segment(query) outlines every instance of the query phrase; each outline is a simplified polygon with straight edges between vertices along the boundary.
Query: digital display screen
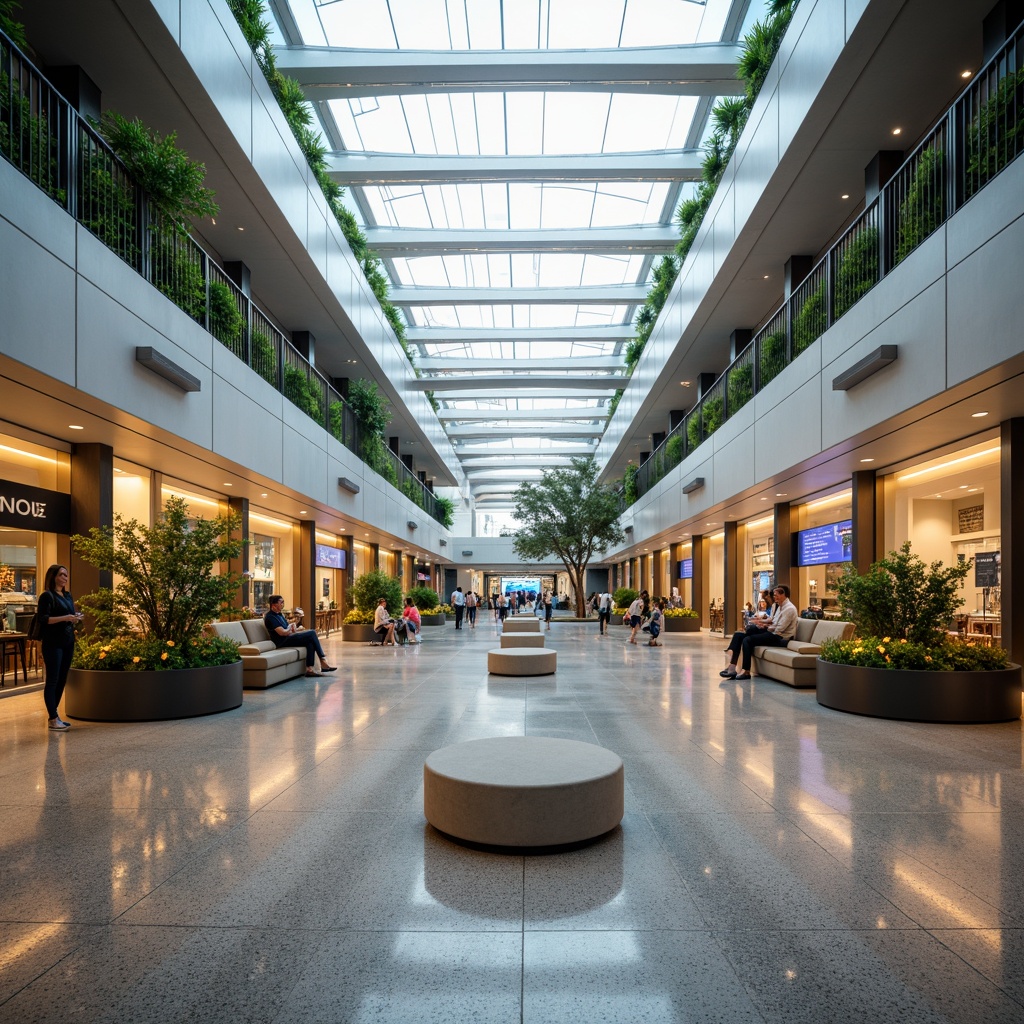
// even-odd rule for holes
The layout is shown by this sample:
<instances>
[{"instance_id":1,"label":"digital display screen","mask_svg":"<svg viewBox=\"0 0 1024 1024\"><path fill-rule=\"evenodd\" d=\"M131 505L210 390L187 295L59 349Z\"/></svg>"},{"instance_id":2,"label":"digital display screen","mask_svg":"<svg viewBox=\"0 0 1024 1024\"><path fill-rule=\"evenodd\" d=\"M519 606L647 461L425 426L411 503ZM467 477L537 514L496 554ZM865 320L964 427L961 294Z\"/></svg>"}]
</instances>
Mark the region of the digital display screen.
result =
<instances>
[{"instance_id":1,"label":"digital display screen","mask_svg":"<svg viewBox=\"0 0 1024 1024\"><path fill-rule=\"evenodd\" d=\"M502 576L501 581L501 588L503 593L507 595L512 592L524 591L532 600L541 594L541 581L539 577L516 577Z\"/></svg>"},{"instance_id":2,"label":"digital display screen","mask_svg":"<svg viewBox=\"0 0 1024 1024\"><path fill-rule=\"evenodd\" d=\"M333 547L327 545L317 544L315 550L315 566L328 568L341 569L345 569L345 550Z\"/></svg>"},{"instance_id":3,"label":"digital display screen","mask_svg":"<svg viewBox=\"0 0 1024 1024\"><path fill-rule=\"evenodd\" d=\"M852 519L820 526L798 532L797 537L797 566L806 566L847 561L852 560Z\"/></svg>"},{"instance_id":4,"label":"digital display screen","mask_svg":"<svg viewBox=\"0 0 1024 1024\"><path fill-rule=\"evenodd\" d=\"M693 571L692 558L687 558L677 562L677 579L692 579Z\"/></svg>"}]
</instances>

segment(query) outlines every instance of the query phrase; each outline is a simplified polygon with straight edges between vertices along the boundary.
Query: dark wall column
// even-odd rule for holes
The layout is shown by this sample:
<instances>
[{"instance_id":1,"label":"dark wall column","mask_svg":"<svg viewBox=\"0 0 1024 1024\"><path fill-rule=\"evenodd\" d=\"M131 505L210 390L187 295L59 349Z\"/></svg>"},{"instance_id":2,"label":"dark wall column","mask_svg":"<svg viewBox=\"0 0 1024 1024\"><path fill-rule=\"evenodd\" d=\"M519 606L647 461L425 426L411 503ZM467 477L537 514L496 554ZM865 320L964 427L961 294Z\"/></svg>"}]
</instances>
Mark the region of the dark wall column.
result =
<instances>
[{"instance_id":1,"label":"dark wall column","mask_svg":"<svg viewBox=\"0 0 1024 1024\"><path fill-rule=\"evenodd\" d=\"M370 570L380 570L381 566L380 561L380 545L375 543L369 545L370 551Z\"/></svg>"},{"instance_id":2,"label":"dark wall column","mask_svg":"<svg viewBox=\"0 0 1024 1024\"><path fill-rule=\"evenodd\" d=\"M229 510L241 516L241 522L237 531L233 532L232 539L240 539L244 541L249 537L249 499L234 497L228 499ZM245 544L239 557L235 559L231 559L228 564L228 572L243 574L250 570L249 545ZM251 586L250 581L247 577L243 576L241 585L232 604L235 608L249 607L251 603Z\"/></svg>"},{"instance_id":3,"label":"dark wall column","mask_svg":"<svg viewBox=\"0 0 1024 1024\"><path fill-rule=\"evenodd\" d=\"M1001 427L1000 486L1001 542L1001 616L1002 646L1008 650L1012 661L1019 664L1024 654L1024 590L1020 600L1016 600L1014 583L1020 581L1024 587L1024 481L1019 471L1014 472L1015 464L1018 468L1024 459L1024 419L1019 417L1002 422Z\"/></svg>"},{"instance_id":4,"label":"dark wall column","mask_svg":"<svg viewBox=\"0 0 1024 1024\"><path fill-rule=\"evenodd\" d=\"M311 332L304 330L292 331L292 343L297 350L302 354L311 365L315 365L315 357L316 341L315 337Z\"/></svg>"},{"instance_id":5,"label":"dark wall column","mask_svg":"<svg viewBox=\"0 0 1024 1024\"><path fill-rule=\"evenodd\" d=\"M345 555L345 568L342 572L342 594L340 595L339 606L345 615L352 607L350 600L351 589L354 583L354 550L353 537L349 535L342 535L339 539L339 544Z\"/></svg>"},{"instance_id":6,"label":"dark wall column","mask_svg":"<svg viewBox=\"0 0 1024 1024\"><path fill-rule=\"evenodd\" d=\"M303 625L307 628L315 628L317 603L315 561L315 544L316 526L315 521L304 521L298 524L298 556L295 576L296 580L296 596L299 605L304 611Z\"/></svg>"},{"instance_id":7,"label":"dark wall column","mask_svg":"<svg viewBox=\"0 0 1024 1024\"><path fill-rule=\"evenodd\" d=\"M692 568L692 608L697 611L701 626L707 628L710 624L708 604L705 596L707 592L705 581L705 571L709 560L705 557L709 551L703 535L695 534L692 538L691 546Z\"/></svg>"},{"instance_id":8,"label":"dark wall column","mask_svg":"<svg viewBox=\"0 0 1024 1024\"><path fill-rule=\"evenodd\" d=\"M852 505L852 565L860 575L868 571L872 562L876 561L878 557L877 551L878 539L881 535L881 520L878 502L880 496L875 472L871 470L853 472L851 489Z\"/></svg>"},{"instance_id":9,"label":"dark wall column","mask_svg":"<svg viewBox=\"0 0 1024 1024\"><path fill-rule=\"evenodd\" d=\"M775 580L789 586L791 590L791 598L794 604L798 604L798 596L794 589L792 551L792 540L791 509L789 503L777 503L774 507L774 552Z\"/></svg>"},{"instance_id":10,"label":"dark wall column","mask_svg":"<svg viewBox=\"0 0 1024 1024\"><path fill-rule=\"evenodd\" d=\"M744 591L742 584L742 564L741 535L745 536L746 530L740 531L737 522L725 522L724 531L724 632L726 637L739 628L739 604Z\"/></svg>"},{"instance_id":11,"label":"dark wall column","mask_svg":"<svg viewBox=\"0 0 1024 1024\"><path fill-rule=\"evenodd\" d=\"M71 457L71 533L87 534L92 527L112 527L114 522L113 507L113 450L110 446L94 443L74 444ZM72 549L69 567L72 591L77 597L91 593L102 587L113 587L113 575L111 571L98 569L82 561Z\"/></svg>"}]
</instances>

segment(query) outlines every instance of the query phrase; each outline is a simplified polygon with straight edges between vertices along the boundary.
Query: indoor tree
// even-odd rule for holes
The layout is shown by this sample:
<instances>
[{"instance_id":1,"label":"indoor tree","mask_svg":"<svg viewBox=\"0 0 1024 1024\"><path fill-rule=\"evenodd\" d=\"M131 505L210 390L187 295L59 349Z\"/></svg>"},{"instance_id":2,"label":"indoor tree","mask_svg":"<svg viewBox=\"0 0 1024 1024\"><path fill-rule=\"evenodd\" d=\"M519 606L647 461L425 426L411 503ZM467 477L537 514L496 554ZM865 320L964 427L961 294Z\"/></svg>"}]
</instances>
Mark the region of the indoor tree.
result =
<instances>
[{"instance_id":1,"label":"indoor tree","mask_svg":"<svg viewBox=\"0 0 1024 1024\"><path fill-rule=\"evenodd\" d=\"M620 498L612 489L597 481L597 466L593 459L574 457L568 466L545 470L540 481L521 483L515 494L515 515L522 525L516 532L513 546L517 557L529 561L542 561L554 555L565 565L575 591L577 617L586 617L586 569L595 552L625 539L618 522L622 506Z\"/></svg>"}]
</instances>

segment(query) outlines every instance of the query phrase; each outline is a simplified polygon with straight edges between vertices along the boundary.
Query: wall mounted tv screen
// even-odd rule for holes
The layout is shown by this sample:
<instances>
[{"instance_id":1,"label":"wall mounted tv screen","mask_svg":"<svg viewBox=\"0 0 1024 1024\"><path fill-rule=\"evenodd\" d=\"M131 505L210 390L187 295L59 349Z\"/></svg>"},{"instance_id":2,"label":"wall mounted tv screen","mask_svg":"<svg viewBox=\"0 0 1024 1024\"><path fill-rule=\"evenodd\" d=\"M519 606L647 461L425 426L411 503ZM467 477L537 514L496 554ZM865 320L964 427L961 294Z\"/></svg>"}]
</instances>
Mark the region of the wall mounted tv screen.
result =
<instances>
[{"instance_id":1,"label":"wall mounted tv screen","mask_svg":"<svg viewBox=\"0 0 1024 1024\"><path fill-rule=\"evenodd\" d=\"M337 569L344 569L346 565L345 558L345 550L326 545L317 544L315 562L318 567L332 568Z\"/></svg>"},{"instance_id":2,"label":"wall mounted tv screen","mask_svg":"<svg viewBox=\"0 0 1024 1024\"><path fill-rule=\"evenodd\" d=\"M692 558L688 558L679 561L677 564L677 579L692 579L693 571Z\"/></svg>"},{"instance_id":3,"label":"wall mounted tv screen","mask_svg":"<svg viewBox=\"0 0 1024 1024\"><path fill-rule=\"evenodd\" d=\"M852 559L852 519L799 531L796 536L796 562L799 567L847 561Z\"/></svg>"}]
</instances>

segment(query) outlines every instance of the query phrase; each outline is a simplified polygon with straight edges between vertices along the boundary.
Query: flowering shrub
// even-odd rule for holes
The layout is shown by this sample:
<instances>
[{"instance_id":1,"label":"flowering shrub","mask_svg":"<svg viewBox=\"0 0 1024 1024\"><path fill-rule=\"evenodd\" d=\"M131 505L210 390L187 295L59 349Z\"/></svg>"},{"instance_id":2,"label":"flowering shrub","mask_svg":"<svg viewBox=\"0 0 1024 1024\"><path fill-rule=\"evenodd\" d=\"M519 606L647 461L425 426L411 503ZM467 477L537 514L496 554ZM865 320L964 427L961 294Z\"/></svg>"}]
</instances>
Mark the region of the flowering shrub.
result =
<instances>
[{"instance_id":1,"label":"flowering shrub","mask_svg":"<svg viewBox=\"0 0 1024 1024\"><path fill-rule=\"evenodd\" d=\"M358 624L373 624L375 616L375 609L361 610L363 609L351 609L345 616L342 623L351 625Z\"/></svg>"},{"instance_id":2,"label":"flowering shrub","mask_svg":"<svg viewBox=\"0 0 1024 1024\"><path fill-rule=\"evenodd\" d=\"M691 608L666 608L663 613L665 618L694 618L698 617L697 611Z\"/></svg>"},{"instance_id":3,"label":"flowering shrub","mask_svg":"<svg viewBox=\"0 0 1024 1024\"><path fill-rule=\"evenodd\" d=\"M1007 652L1002 649L978 645L952 637L947 638L938 643L924 643L890 637L865 636L849 640L825 640L821 647L821 660L836 664L888 669L935 671L980 671L1006 668L1009 663Z\"/></svg>"},{"instance_id":4,"label":"flowering shrub","mask_svg":"<svg viewBox=\"0 0 1024 1024\"><path fill-rule=\"evenodd\" d=\"M169 640L165 641L155 637L131 634L107 640L79 639L75 654L75 667L90 670L135 671L196 668L231 664L239 659L238 644L226 638L206 635L181 643Z\"/></svg>"},{"instance_id":5,"label":"flowering shrub","mask_svg":"<svg viewBox=\"0 0 1024 1024\"><path fill-rule=\"evenodd\" d=\"M447 616L455 616L455 609L449 604L440 604L432 610L431 614L444 614Z\"/></svg>"}]
</instances>

